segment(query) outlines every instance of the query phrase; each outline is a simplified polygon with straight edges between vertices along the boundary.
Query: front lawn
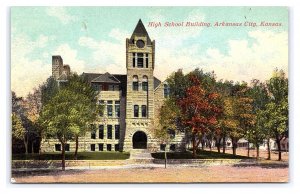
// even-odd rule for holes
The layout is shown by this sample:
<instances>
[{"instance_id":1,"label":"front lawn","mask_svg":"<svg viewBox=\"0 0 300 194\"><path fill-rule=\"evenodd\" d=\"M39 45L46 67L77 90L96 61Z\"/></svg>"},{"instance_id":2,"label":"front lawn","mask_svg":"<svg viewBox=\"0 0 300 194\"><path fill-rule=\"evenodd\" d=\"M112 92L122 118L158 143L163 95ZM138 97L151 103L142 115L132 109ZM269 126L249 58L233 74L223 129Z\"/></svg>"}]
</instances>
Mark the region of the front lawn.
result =
<instances>
[{"instance_id":1,"label":"front lawn","mask_svg":"<svg viewBox=\"0 0 300 194\"><path fill-rule=\"evenodd\" d=\"M126 152L78 152L77 160L124 160L129 158L130 154ZM21 154L13 154L12 156L12 160L61 160L61 153L59 152L54 152L52 153L43 153L39 155L40 154L27 154L29 155ZM66 155L66 160L74 160L74 152L67 152Z\"/></svg>"},{"instance_id":2,"label":"front lawn","mask_svg":"<svg viewBox=\"0 0 300 194\"><path fill-rule=\"evenodd\" d=\"M220 153L212 151L201 150L197 150L196 158L193 158L192 152L188 151L184 152L168 152L167 154L167 158L170 159L248 159L248 157L244 156L237 155L235 156L231 154L225 153ZM153 153L151 154L153 158L158 159L164 159L164 152L160 152L158 153Z\"/></svg>"}]
</instances>

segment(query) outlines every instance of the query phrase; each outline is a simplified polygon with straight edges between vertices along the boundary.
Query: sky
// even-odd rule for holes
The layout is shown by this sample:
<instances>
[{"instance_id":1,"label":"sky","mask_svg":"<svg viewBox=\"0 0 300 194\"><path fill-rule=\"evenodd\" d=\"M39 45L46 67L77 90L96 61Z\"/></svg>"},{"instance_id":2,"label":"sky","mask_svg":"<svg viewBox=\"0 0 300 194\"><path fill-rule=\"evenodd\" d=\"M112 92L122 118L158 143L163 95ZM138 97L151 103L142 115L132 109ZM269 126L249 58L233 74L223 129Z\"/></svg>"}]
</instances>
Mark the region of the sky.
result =
<instances>
[{"instance_id":1,"label":"sky","mask_svg":"<svg viewBox=\"0 0 300 194\"><path fill-rule=\"evenodd\" d=\"M52 55L61 55L65 64L71 65L71 70L79 74L83 72L96 73L115 73L126 74L125 40L130 37L139 19L143 21L151 39L156 41L156 56L154 75L162 80L178 69L188 72L196 68L202 69L206 72L214 71L218 79L249 82L254 78L264 81L270 78L275 68L282 69L288 74L288 7L282 7L11 7L11 88L19 96L25 96L45 81L51 74ZM210 27L204 26L186 27L188 26L164 27L165 22L173 23L200 22L210 23ZM215 22L241 23L241 26L215 26ZM161 27L148 26L150 22L161 22ZM277 24L275 26L260 26L261 22ZM256 22L256 26L250 25Z\"/></svg>"}]
</instances>

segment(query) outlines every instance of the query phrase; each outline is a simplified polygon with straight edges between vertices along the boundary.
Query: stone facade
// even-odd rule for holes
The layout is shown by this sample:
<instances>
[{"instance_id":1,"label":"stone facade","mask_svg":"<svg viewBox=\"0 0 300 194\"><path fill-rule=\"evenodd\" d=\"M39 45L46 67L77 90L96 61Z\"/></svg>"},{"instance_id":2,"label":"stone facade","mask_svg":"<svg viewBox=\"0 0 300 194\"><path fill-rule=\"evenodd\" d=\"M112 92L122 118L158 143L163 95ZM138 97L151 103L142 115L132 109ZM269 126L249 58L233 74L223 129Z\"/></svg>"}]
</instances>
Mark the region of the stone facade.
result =
<instances>
[{"instance_id":1,"label":"stone facade","mask_svg":"<svg viewBox=\"0 0 300 194\"><path fill-rule=\"evenodd\" d=\"M155 41L151 40L141 20L140 19L131 37L126 40L126 63L127 75L111 74L83 73L94 88L99 91L98 99L104 106L104 114L100 116L100 120L94 123L96 130L95 132L87 132L85 136L79 138L79 151L130 151L133 149L147 149L150 151L159 151L164 147L154 136L155 125L154 124L159 116L159 110L167 96L166 91L167 83L162 82L153 75L155 64ZM70 70L69 66L65 68L61 56L53 56L52 73L53 77L59 81L64 69ZM185 142L184 133L176 132L175 136L167 150L180 150L185 149ZM59 142L54 139L47 139L42 142L42 151L48 152L59 151ZM70 141L68 150L72 152L75 148L75 143Z\"/></svg>"}]
</instances>

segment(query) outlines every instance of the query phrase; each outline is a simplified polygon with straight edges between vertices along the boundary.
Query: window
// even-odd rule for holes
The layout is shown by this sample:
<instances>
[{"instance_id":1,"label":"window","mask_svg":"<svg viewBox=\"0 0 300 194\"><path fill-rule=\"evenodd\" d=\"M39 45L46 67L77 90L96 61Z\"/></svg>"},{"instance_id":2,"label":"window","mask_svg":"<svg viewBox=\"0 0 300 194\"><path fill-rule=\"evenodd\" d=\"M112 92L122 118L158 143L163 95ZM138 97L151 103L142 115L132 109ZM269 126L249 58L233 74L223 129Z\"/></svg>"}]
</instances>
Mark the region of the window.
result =
<instances>
[{"instance_id":1,"label":"window","mask_svg":"<svg viewBox=\"0 0 300 194\"><path fill-rule=\"evenodd\" d=\"M148 68L148 54L146 54L146 68Z\"/></svg>"},{"instance_id":2,"label":"window","mask_svg":"<svg viewBox=\"0 0 300 194\"><path fill-rule=\"evenodd\" d=\"M98 144L99 151L103 151L103 144Z\"/></svg>"},{"instance_id":3,"label":"window","mask_svg":"<svg viewBox=\"0 0 300 194\"><path fill-rule=\"evenodd\" d=\"M91 140L92 139L96 139L96 129L97 129L95 124L90 124Z\"/></svg>"},{"instance_id":4,"label":"window","mask_svg":"<svg viewBox=\"0 0 300 194\"><path fill-rule=\"evenodd\" d=\"M161 151L165 151L166 147L166 144L160 144L160 149Z\"/></svg>"},{"instance_id":5,"label":"window","mask_svg":"<svg viewBox=\"0 0 300 194\"><path fill-rule=\"evenodd\" d=\"M91 151L95 151L95 144L92 144L90 145Z\"/></svg>"},{"instance_id":6,"label":"window","mask_svg":"<svg viewBox=\"0 0 300 194\"><path fill-rule=\"evenodd\" d=\"M132 53L133 61L133 67L135 67L136 63L136 53Z\"/></svg>"},{"instance_id":7,"label":"window","mask_svg":"<svg viewBox=\"0 0 300 194\"><path fill-rule=\"evenodd\" d=\"M136 76L133 76L133 86L132 84L133 87L133 91L138 91L138 76L134 75Z\"/></svg>"},{"instance_id":8,"label":"window","mask_svg":"<svg viewBox=\"0 0 300 194\"><path fill-rule=\"evenodd\" d=\"M96 133L93 129L91 132L91 139L96 139Z\"/></svg>"},{"instance_id":9,"label":"window","mask_svg":"<svg viewBox=\"0 0 300 194\"><path fill-rule=\"evenodd\" d=\"M144 75L143 78L142 83L142 87L143 91L147 91L148 89L148 77Z\"/></svg>"},{"instance_id":10,"label":"window","mask_svg":"<svg viewBox=\"0 0 300 194\"><path fill-rule=\"evenodd\" d=\"M168 129L168 134L169 134L171 139L174 139L175 137L175 130L171 129Z\"/></svg>"},{"instance_id":11,"label":"window","mask_svg":"<svg viewBox=\"0 0 300 194\"><path fill-rule=\"evenodd\" d=\"M65 151L70 151L70 144L65 144Z\"/></svg>"},{"instance_id":12,"label":"window","mask_svg":"<svg viewBox=\"0 0 300 194\"><path fill-rule=\"evenodd\" d=\"M120 117L120 101L115 101L115 115L116 117Z\"/></svg>"},{"instance_id":13,"label":"window","mask_svg":"<svg viewBox=\"0 0 300 194\"><path fill-rule=\"evenodd\" d=\"M104 125L99 125L99 139L103 139L104 137Z\"/></svg>"},{"instance_id":14,"label":"window","mask_svg":"<svg viewBox=\"0 0 300 194\"><path fill-rule=\"evenodd\" d=\"M103 100L99 100L99 103L101 107L104 107L105 105L105 101ZM100 110L99 115L101 117L103 117L104 111L105 110Z\"/></svg>"},{"instance_id":15,"label":"window","mask_svg":"<svg viewBox=\"0 0 300 194\"><path fill-rule=\"evenodd\" d=\"M110 84L108 86L108 91L114 91L114 85Z\"/></svg>"},{"instance_id":16,"label":"window","mask_svg":"<svg viewBox=\"0 0 300 194\"><path fill-rule=\"evenodd\" d=\"M61 144L55 144L55 151L61 151Z\"/></svg>"},{"instance_id":17,"label":"window","mask_svg":"<svg viewBox=\"0 0 300 194\"><path fill-rule=\"evenodd\" d=\"M170 96L170 89L168 85L166 84L164 84L164 97L167 98Z\"/></svg>"},{"instance_id":18,"label":"window","mask_svg":"<svg viewBox=\"0 0 300 194\"><path fill-rule=\"evenodd\" d=\"M170 148L171 151L175 151L176 146L174 145L176 144L172 144L171 143Z\"/></svg>"},{"instance_id":19,"label":"window","mask_svg":"<svg viewBox=\"0 0 300 194\"><path fill-rule=\"evenodd\" d=\"M107 125L107 139L112 139L112 125Z\"/></svg>"},{"instance_id":20,"label":"window","mask_svg":"<svg viewBox=\"0 0 300 194\"><path fill-rule=\"evenodd\" d=\"M147 117L147 106L146 105L142 105L142 117Z\"/></svg>"},{"instance_id":21,"label":"window","mask_svg":"<svg viewBox=\"0 0 300 194\"><path fill-rule=\"evenodd\" d=\"M107 101L107 115L108 117L112 117L113 115L113 110L112 101Z\"/></svg>"},{"instance_id":22,"label":"window","mask_svg":"<svg viewBox=\"0 0 300 194\"><path fill-rule=\"evenodd\" d=\"M134 105L134 117L139 117L139 106L138 105Z\"/></svg>"},{"instance_id":23,"label":"window","mask_svg":"<svg viewBox=\"0 0 300 194\"><path fill-rule=\"evenodd\" d=\"M107 151L111 151L111 144L107 144Z\"/></svg>"},{"instance_id":24,"label":"window","mask_svg":"<svg viewBox=\"0 0 300 194\"><path fill-rule=\"evenodd\" d=\"M115 151L119 151L120 149L119 148L119 144L115 144Z\"/></svg>"},{"instance_id":25,"label":"window","mask_svg":"<svg viewBox=\"0 0 300 194\"><path fill-rule=\"evenodd\" d=\"M102 88L101 85L100 85L97 83L92 83L92 88L97 91L101 91Z\"/></svg>"},{"instance_id":26,"label":"window","mask_svg":"<svg viewBox=\"0 0 300 194\"><path fill-rule=\"evenodd\" d=\"M120 139L120 125L115 125L115 139Z\"/></svg>"},{"instance_id":27,"label":"window","mask_svg":"<svg viewBox=\"0 0 300 194\"><path fill-rule=\"evenodd\" d=\"M143 61L144 63L143 53L137 53L137 67L139 68L143 68Z\"/></svg>"}]
</instances>

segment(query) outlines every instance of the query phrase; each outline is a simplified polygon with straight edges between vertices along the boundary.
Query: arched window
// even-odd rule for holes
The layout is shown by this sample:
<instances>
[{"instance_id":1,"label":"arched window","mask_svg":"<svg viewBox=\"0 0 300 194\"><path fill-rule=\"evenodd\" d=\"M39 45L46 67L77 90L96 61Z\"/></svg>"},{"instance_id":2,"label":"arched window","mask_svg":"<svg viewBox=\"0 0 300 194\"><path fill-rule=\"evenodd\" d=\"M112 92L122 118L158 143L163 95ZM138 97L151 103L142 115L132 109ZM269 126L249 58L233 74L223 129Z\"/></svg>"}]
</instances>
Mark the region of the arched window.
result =
<instances>
[{"instance_id":1,"label":"arched window","mask_svg":"<svg viewBox=\"0 0 300 194\"><path fill-rule=\"evenodd\" d=\"M148 77L144 75L142 81L142 87L143 91L148 91Z\"/></svg>"},{"instance_id":2,"label":"arched window","mask_svg":"<svg viewBox=\"0 0 300 194\"><path fill-rule=\"evenodd\" d=\"M139 76L135 75L133 77L133 84L132 82L133 91L138 91L138 77Z\"/></svg>"},{"instance_id":3,"label":"arched window","mask_svg":"<svg viewBox=\"0 0 300 194\"><path fill-rule=\"evenodd\" d=\"M137 117L135 118L139 117L139 106L138 105L134 105L134 117Z\"/></svg>"},{"instance_id":4,"label":"arched window","mask_svg":"<svg viewBox=\"0 0 300 194\"><path fill-rule=\"evenodd\" d=\"M170 88L168 84L164 84L164 97L167 98L170 96Z\"/></svg>"},{"instance_id":5,"label":"arched window","mask_svg":"<svg viewBox=\"0 0 300 194\"><path fill-rule=\"evenodd\" d=\"M145 105L143 105L141 106L142 110L142 117L147 117L147 106Z\"/></svg>"}]
</instances>

